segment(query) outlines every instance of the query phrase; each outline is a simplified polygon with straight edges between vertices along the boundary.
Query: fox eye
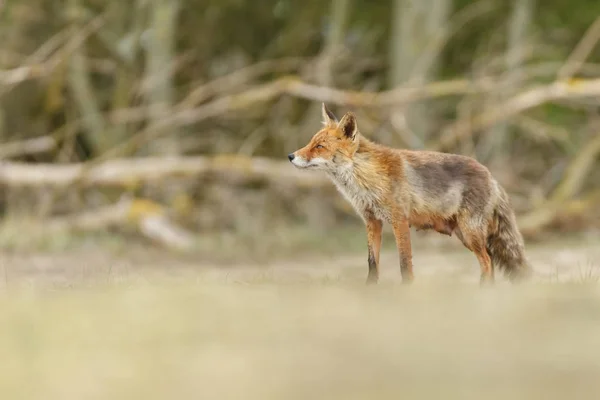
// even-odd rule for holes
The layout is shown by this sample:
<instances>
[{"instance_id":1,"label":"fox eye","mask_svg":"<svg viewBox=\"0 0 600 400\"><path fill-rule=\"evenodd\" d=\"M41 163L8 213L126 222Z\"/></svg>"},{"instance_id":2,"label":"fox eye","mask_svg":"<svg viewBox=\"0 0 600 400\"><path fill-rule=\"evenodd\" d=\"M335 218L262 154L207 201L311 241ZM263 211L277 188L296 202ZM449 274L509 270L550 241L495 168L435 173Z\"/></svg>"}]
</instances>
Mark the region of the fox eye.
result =
<instances>
[{"instance_id":1,"label":"fox eye","mask_svg":"<svg viewBox=\"0 0 600 400\"><path fill-rule=\"evenodd\" d=\"M315 147L316 149L320 149L324 147L320 144Z\"/></svg>"}]
</instances>

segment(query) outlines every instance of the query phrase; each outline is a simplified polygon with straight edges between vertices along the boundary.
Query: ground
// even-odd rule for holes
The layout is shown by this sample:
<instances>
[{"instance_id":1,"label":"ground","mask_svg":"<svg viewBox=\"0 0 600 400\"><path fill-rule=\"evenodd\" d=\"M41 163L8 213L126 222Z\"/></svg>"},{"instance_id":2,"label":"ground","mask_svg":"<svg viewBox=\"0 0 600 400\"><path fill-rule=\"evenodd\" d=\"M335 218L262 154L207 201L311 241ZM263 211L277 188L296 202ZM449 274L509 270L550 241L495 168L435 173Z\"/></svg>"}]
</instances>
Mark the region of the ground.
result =
<instances>
[{"instance_id":1,"label":"ground","mask_svg":"<svg viewBox=\"0 0 600 400\"><path fill-rule=\"evenodd\" d=\"M300 240L292 239L295 243L286 245L274 241L259 251L248 248L254 245L230 240L211 241L204 245L205 251L188 254L174 253L144 242L119 238L119 242L109 242L106 237L90 237L78 242L71 240L67 246L51 245L45 250L22 248L0 251L0 286L67 287L88 284L178 277L223 282L268 280L273 282L327 280L342 282L360 281L366 277L367 267L366 239L359 229L339 234L339 241L334 241L325 233L299 244ZM600 280L600 239L596 233L566 237L555 237L527 244L526 253L535 271L535 281ZM416 281L458 281L472 283L479 281L479 265L476 258L455 239L434 233L413 233L413 262ZM397 255L393 239L388 235L385 239L380 262L381 281L399 282L400 278ZM497 284L506 284L500 274Z\"/></svg>"},{"instance_id":2,"label":"ground","mask_svg":"<svg viewBox=\"0 0 600 400\"><path fill-rule=\"evenodd\" d=\"M396 251L387 245L381 259L382 276L379 286L365 287L366 259L361 238L357 239L356 251L290 252L288 257L236 257L224 259L169 253L149 245L100 246L98 240L67 248L39 250L9 247L0 253L0 271L3 275L0 298L0 399L231 399L380 398L467 399L596 398L600 387L600 302L597 237L546 241L528 246L528 255L537 273L534 282L511 286L498 275L498 284L490 289L478 287L479 271L475 257L463 248L426 236L415 238L414 264L416 281L410 286L400 285Z\"/></svg>"}]
</instances>

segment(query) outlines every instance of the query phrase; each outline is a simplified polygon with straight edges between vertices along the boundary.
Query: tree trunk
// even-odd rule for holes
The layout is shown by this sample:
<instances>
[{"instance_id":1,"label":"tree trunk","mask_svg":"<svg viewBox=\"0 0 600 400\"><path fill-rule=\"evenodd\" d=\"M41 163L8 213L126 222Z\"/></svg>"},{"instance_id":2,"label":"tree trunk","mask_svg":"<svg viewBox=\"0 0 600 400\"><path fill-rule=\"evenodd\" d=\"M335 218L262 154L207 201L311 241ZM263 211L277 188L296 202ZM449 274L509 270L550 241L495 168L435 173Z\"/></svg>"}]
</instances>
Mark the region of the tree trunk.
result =
<instances>
[{"instance_id":1,"label":"tree trunk","mask_svg":"<svg viewBox=\"0 0 600 400\"><path fill-rule=\"evenodd\" d=\"M109 136L106 131L106 122L97 103L97 99L90 81L87 60L85 53L85 47L83 44L75 49L69 60L69 71L68 78L69 86L82 119L83 125L86 132L86 137L93 148L93 153L101 153L107 150L110 145ZM71 31L73 36L79 35L83 27L82 22L84 11L83 7L79 0L70 0L68 9L71 20Z\"/></svg>"},{"instance_id":2,"label":"tree trunk","mask_svg":"<svg viewBox=\"0 0 600 400\"><path fill-rule=\"evenodd\" d=\"M519 71L522 66L526 56L525 51L529 28L531 23L534 6L534 0L514 0L513 5L513 10L509 21L507 35L508 39L505 60L507 79L497 97L493 95L490 107L495 107L498 102L504 100L518 89L519 83L523 77ZM508 137L509 131L509 125L508 121L503 121L490 130L485 148L492 157L490 164L492 171L501 171L508 172L505 167L509 164L510 142Z\"/></svg>"},{"instance_id":3,"label":"tree trunk","mask_svg":"<svg viewBox=\"0 0 600 400\"><path fill-rule=\"evenodd\" d=\"M332 86L333 82L333 77L335 70L335 60L343 48L344 39L346 27L350 11L350 0L332 0L330 22L330 29L326 39L322 54L321 60L318 66L317 76L319 77L319 83L326 86Z\"/></svg>"},{"instance_id":4,"label":"tree trunk","mask_svg":"<svg viewBox=\"0 0 600 400\"><path fill-rule=\"evenodd\" d=\"M422 71L415 71L414 69L427 46L439 34L439 30L445 28L451 9L452 4L451 0L394 0L392 16L392 22L389 53L390 59L389 84L392 87L405 84L421 84L426 82L436 74L437 57L432 59L432 64ZM413 132L410 147L422 147L431 129L432 111L425 102L411 104L404 108L404 118L398 113L393 113L392 122L404 120L409 130Z\"/></svg>"},{"instance_id":5,"label":"tree trunk","mask_svg":"<svg viewBox=\"0 0 600 400\"><path fill-rule=\"evenodd\" d=\"M175 99L172 75L172 69L175 59L175 36L177 27L179 0L152 0L150 4L151 9L150 14L151 25L150 29L151 33L146 51L147 55L147 71L145 85L147 104L151 108L150 117L150 123L154 125L167 115ZM178 154L180 151L177 132L172 131L167 137L155 140L150 144L149 152L155 154Z\"/></svg>"}]
</instances>

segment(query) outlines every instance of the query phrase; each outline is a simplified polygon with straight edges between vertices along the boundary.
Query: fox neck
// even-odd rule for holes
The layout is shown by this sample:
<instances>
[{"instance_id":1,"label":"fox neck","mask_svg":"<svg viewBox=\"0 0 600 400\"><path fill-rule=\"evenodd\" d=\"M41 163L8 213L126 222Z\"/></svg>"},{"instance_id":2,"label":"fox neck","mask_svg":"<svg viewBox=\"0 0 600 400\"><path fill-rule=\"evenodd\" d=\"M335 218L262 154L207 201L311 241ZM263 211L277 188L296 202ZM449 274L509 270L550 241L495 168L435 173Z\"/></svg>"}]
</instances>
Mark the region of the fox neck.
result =
<instances>
[{"instance_id":1,"label":"fox neck","mask_svg":"<svg viewBox=\"0 0 600 400\"><path fill-rule=\"evenodd\" d=\"M377 145L359 136L359 147L353 157L351 162L341 165L334 170L328 171L330 178L340 191L355 208L357 212L362 213L368 209L372 210L380 208L386 192L386 183L385 176L379 173L381 169L377 161L377 154L370 148Z\"/></svg>"},{"instance_id":2,"label":"fox neck","mask_svg":"<svg viewBox=\"0 0 600 400\"><path fill-rule=\"evenodd\" d=\"M345 184L350 184L369 189L372 184L373 176L379 169L377 164L376 155L373 151L376 144L359 135L359 146L352 158L350 162L342 164L332 170L328 171L329 177L336 183Z\"/></svg>"}]
</instances>

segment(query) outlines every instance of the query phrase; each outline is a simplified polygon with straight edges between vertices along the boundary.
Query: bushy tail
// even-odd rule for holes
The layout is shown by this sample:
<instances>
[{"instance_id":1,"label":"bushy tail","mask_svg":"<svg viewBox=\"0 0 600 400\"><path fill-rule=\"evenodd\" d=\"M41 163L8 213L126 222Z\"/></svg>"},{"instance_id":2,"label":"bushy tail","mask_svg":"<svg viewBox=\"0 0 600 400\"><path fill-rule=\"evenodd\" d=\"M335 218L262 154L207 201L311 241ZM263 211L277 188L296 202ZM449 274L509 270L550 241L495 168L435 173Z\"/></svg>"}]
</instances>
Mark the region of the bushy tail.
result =
<instances>
[{"instance_id":1,"label":"bushy tail","mask_svg":"<svg viewBox=\"0 0 600 400\"><path fill-rule=\"evenodd\" d=\"M493 267L497 269L503 269L507 277L512 281L522 280L528 278L532 275L532 269L525 256L524 249L524 241L516 223L516 218L510 206L507 194L502 188L498 186L499 192L499 199L493 214L494 222L492 225L492 230L487 239L487 249L492 261Z\"/></svg>"}]
</instances>

